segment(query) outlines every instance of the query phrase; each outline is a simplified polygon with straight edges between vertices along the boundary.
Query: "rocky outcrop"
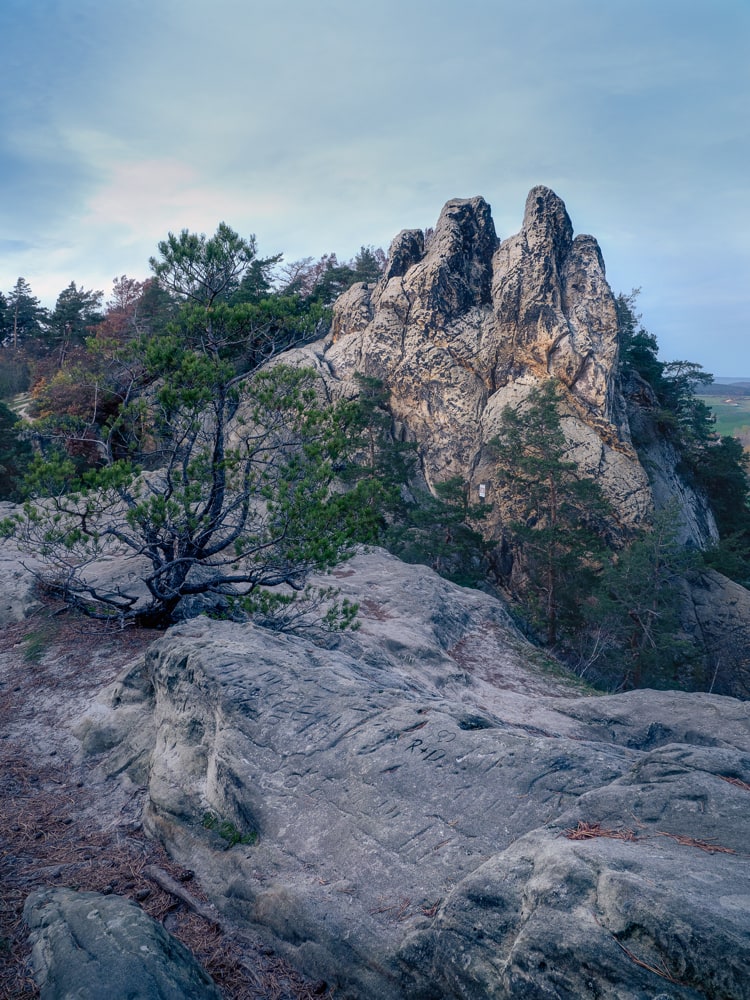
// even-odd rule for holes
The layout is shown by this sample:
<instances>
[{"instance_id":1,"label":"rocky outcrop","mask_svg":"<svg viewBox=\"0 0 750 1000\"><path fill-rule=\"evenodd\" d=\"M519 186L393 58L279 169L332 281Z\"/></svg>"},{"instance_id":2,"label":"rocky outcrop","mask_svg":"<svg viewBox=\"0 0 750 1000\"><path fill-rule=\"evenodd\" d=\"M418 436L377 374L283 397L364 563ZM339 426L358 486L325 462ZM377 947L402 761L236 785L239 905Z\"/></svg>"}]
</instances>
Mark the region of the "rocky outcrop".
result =
<instances>
[{"instance_id":1,"label":"rocky outcrop","mask_svg":"<svg viewBox=\"0 0 750 1000\"><path fill-rule=\"evenodd\" d=\"M593 419L612 424L615 386L613 371L617 358L617 321L612 294L606 281L603 259L596 241L590 236L573 237L573 228L562 201L551 190L539 186L529 193L521 232L502 243L493 260L493 307L500 334L494 380L500 386L529 372L541 378L558 377ZM622 421L617 437L627 442L627 425Z\"/></svg>"},{"instance_id":2,"label":"rocky outcrop","mask_svg":"<svg viewBox=\"0 0 750 1000\"><path fill-rule=\"evenodd\" d=\"M356 372L381 379L390 392L390 403L398 432L418 442L426 480L431 484L459 475L476 490L484 482L496 507L485 523L491 536L497 538L508 515L501 492L493 491L495 456L488 444L497 433L504 406L522 409L531 390L552 376L564 387L563 426L570 445L570 456L585 474L597 478L622 525L636 526L673 496L668 487L679 484L683 540L702 549L716 539L716 528L706 503L678 479L676 454L660 453L661 477L652 481L632 445L627 404L619 385L617 316L600 249L592 236L576 235L562 200L548 188L536 187L529 193L521 232L499 242L487 203L481 197L447 202L429 239L419 230L402 231L393 241L381 282L355 285L335 303L331 341L314 344L298 353L301 361L316 364L332 396L354 395Z\"/></svg>"},{"instance_id":3,"label":"rocky outcrop","mask_svg":"<svg viewBox=\"0 0 750 1000\"><path fill-rule=\"evenodd\" d=\"M715 544L719 536L713 515L705 497L691 488L678 473L680 458L674 446L658 428L660 405L651 387L636 373L631 371L623 381L623 391L633 438L642 464L648 476L656 509L669 509L675 520L678 540L684 545L702 547L704 543Z\"/></svg>"},{"instance_id":4,"label":"rocky outcrop","mask_svg":"<svg viewBox=\"0 0 750 1000\"><path fill-rule=\"evenodd\" d=\"M664 993L672 998L749 997L745 971L750 945L750 870L745 852L750 782L750 727L743 703L714 695L643 691L607 697L590 696L519 637L500 602L376 551L358 556L335 573L343 595L361 601L361 629L339 636L328 648L247 625L198 619L173 628L147 654L148 686L141 675L119 686L85 729L94 750L124 735L101 766L126 772L130 740L135 774L143 775L143 732L151 741L146 824L198 877L226 918L260 929L272 946L349 998L597 997L601 1000L641 1000ZM206 811L255 843L231 846L202 824ZM103 745L92 734L96 724L109 734Z\"/></svg>"},{"instance_id":5,"label":"rocky outcrop","mask_svg":"<svg viewBox=\"0 0 750 1000\"><path fill-rule=\"evenodd\" d=\"M487 202L480 198L447 202L432 237L425 243L421 231L405 231L395 238L383 278L377 285L356 285L337 301L334 311L332 338L323 355L329 382L350 383L357 371L381 379L388 386L394 417L420 445L426 478L431 484L459 474L476 488L480 482L492 483L494 458L487 445L494 435L504 406L522 407L531 389L554 376L566 390L564 426L571 445L571 456L585 472L597 476L623 524L638 525L647 515L653 504L648 478L632 447L625 405L617 381L617 318L599 247L591 236L575 237L564 203L550 190L540 186L530 192L520 233L498 243ZM490 530L497 535L503 517L501 506L496 506ZM320 354L320 345L307 352Z\"/></svg>"},{"instance_id":6,"label":"rocky outcrop","mask_svg":"<svg viewBox=\"0 0 750 1000\"><path fill-rule=\"evenodd\" d=\"M680 544L703 550L719 540L710 504L679 475L680 455L658 429L658 402L652 390L636 373L621 376L618 361L618 321L600 250L592 236L576 236L563 202L550 189L538 187L529 192L521 232L498 242L487 203L482 198L448 201L429 240L420 230L403 231L394 239L382 280L374 285L354 285L334 306L332 337L284 357L316 368L331 398L357 394L356 372L381 379L389 391L396 435L417 441L425 477L430 486L458 474L470 484L475 501L482 483L492 510L482 522L482 531L496 541L503 536L503 526L517 515L496 476L497 455L491 445L506 406L523 414L530 392L552 376L565 388L560 415L572 462L600 484L621 526L638 527L656 510L669 509ZM720 588L698 584L702 624L697 625L691 597L686 592L683 626L701 643L708 642L704 670L716 675L716 691L746 697L747 645L718 638L722 634L747 637L746 621L732 611L737 601L709 607L707 590L718 600ZM507 576L512 568L505 547L495 561Z\"/></svg>"},{"instance_id":7,"label":"rocky outcrop","mask_svg":"<svg viewBox=\"0 0 750 1000\"><path fill-rule=\"evenodd\" d=\"M220 1000L221 994L187 949L139 907L121 896L54 888L35 891L26 901L23 917L31 930L32 964L42 1000L133 1000Z\"/></svg>"},{"instance_id":8,"label":"rocky outcrop","mask_svg":"<svg viewBox=\"0 0 750 1000\"><path fill-rule=\"evenodd\" d=\"M709 652L706 673L712 690L743 699L750 699L750 591L716 572L707 571L688 583L685 619L686 628Z\"/></svg>"}]
</instances>

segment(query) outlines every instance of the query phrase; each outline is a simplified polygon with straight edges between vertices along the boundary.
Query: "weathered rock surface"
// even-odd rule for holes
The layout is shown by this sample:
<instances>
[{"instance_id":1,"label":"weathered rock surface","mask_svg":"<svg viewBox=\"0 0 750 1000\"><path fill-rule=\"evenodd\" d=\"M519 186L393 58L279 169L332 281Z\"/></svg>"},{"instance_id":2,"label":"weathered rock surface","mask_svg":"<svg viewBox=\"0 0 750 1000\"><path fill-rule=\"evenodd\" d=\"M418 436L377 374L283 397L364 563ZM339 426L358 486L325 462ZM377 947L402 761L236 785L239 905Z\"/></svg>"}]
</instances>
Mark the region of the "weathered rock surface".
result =
<instances>
[{"instance_id":1,"label":"weathered rock surface","mask_svg":"<svg viewBox=\"0 0 750 1000\"><path fill-rule=\"evenodd\" d=\"M136 905L120 896L53 888L38 890L29 897L24 908L24 918L31 930L32 964L42 1000L158 1000L220 1000L221 995L211 979L200 967L188 950Z\"/></svg>"},{"instance_id":2,"label":"weathered rock surface","mask_svg":"<svg viewBox=\"0 0 750 1000\"><path fill-rule=\"evenodd\" d=\"M648 477L632 446L625 402L619 387L617 318L599 247L592 236L575 236L563 202L550 190L539 186L529 193L521 232L498 243L488 204L481 198L448 201L427 246L420 231L405 231L395 238L383 278L377 285L355 285L334 305L333 344L308 347L308 355L321 354L335 394L359 372L381 379L389 389L393 416L420 445L426 476L430 484L460 474L476 488L480 482L493 483L493 455L486 445L496 433L504 406L522 407L531 389L553 376L567 389L564 427L571 444L571 456L587 474L596 475L623 523L639 525L654 505ZM706 525L690 524L694 543L703 547L715 531L708 514ZM502 505L496 505L490 530L498 533L503 517Z\"/></svg>"},{"instance_id":3,"label":"weathered rock surface","mask_svg":"<svg viewBox=\"0 0 750 1000\"><path fill-rule=\"evenodd\" d=\"M457 587L429 572L376 552L358 556L336 573L344 594L362 600L362 628L339 637L332 649L240 624L197 619L173 629L152 647L147 660L151 690L139 679L129 684L126 711L131 733L113 752L111 771L127 769L129 738L136 771L143 774L141 727L153 727L146 821L186 866L194 869L228 918L260 927L274 947L332 985L338 997L419 998L549 997L646 998L749 997L746 969L750 955L750 868L746 851L750 800L750 723L743 703L719 696L646 691L607 697L586 697L519 637L498 601ZM206 811L259 839L254 845L232 847L201 824ZM109 732L117 732L123 686L110 706Z\"/></svg>"},{"instance_id":4,"label":"weathered rock surface","mask_svg":"<svg viewBox=\"0 0 750 1000\"><path fill-rule=\"evenodd\" d=\"M750 699L750 591L716 572L708 570L690 584L686 623L693 633L711 652L708 668L713 690L739 698Z\"/></svg>"}]
</instances>

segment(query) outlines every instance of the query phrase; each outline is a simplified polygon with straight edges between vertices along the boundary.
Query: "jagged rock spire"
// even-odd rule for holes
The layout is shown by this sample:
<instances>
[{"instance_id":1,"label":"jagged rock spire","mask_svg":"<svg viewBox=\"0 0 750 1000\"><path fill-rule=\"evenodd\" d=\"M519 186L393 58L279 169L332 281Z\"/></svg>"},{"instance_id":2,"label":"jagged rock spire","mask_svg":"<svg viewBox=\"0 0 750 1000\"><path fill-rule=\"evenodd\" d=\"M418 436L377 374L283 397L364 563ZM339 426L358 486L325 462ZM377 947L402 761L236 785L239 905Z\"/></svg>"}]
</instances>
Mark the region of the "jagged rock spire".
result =
<instances>
[{"instance_id":1,"label":"jagged rock spire","mask_svg":"<svg viewBox=\"0 0 750 1000\"><path fill-rule=\"evenodd\" d=\"M356 371L381 379L390 391L391 409L404 432L419 441L424 473L431 484L459 474L475 488L492 477L494 454L487 446L496 433L504 406L522 407L532 389L553 376L564 386L563 428L570 443L570 455L584 474L597 477L621 525L636 526L649 516L654 504L649 478L632 447L626 404L621 392L618 361L619 336L614 297L607 282L601 250L593 236L575 234L563 201L550 189L541 185L529 191L520 232L498 242L489 204L481 197L448 201L429 240L420 230L405 230L394 239L384 275L377 285L355 285L334 305L333 341L324 354L335 380L352 380ZM711 538L711 513L694 516L700 501L693 493L685 505L684 538L702 547ZM496 505L489 531L499 536L503 517L501 505ZM666 475L676 482L673 463Z\"/></svg>"}]
</instances>

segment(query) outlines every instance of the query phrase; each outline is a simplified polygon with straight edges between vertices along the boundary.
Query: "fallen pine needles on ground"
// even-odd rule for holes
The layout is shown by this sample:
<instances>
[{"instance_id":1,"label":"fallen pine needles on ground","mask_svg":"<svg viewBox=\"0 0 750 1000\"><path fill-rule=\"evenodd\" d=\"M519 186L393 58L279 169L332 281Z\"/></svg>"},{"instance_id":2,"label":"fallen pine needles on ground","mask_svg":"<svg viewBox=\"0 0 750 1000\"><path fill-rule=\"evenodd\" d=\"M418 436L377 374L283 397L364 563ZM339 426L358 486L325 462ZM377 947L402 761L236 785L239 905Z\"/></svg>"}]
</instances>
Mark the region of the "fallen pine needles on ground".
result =
<instances>
[{"instance_id":1,"label":"fallen pine needles on ground","mask_svg":"<svg viewBox=\"0 0 750 1000\"><path fill-rule=\"evenodd\" d=\"M750 791L750 784L745 782L740 779L726 776L722 775L718 775L722 780L746 791Z\"/></svg>"},{"instance_id":2,"label":"fallen pine needles on ground","mask_svg":"<svg viewBox=\"0 0 750 1000\"><path fill-rule=\"evenodd\" d=\"M154 632L88 630L87 623L50 605L36 619L5 627L0 636L0 1000L32 1000L40 995L29 969L28 930L21 919L24 902L33 890L49 886L118 894L131 899L188 947L216 982L226 1000L313 1000L330 994L327 984L307 982L259 941L216 926L216 917L195 876L172 861L159 844L146 837L137 820L139 802L133 797L103 801L98 779L86 765L77 763L66 724L155 639ZM29 634L35 636L34 658L26 658ZM35 639L43 635L43 649Z\"/></svg>"},{"instance_id":3,"label":"fallen pine needles on ground","mask_svg":"<svg viewBox=\"0 0 750 1000\"><path fill-rule=\"evenodd\" d=\"M671 839L682 846L694 847L709 853L737 854L735 850L706 841L683 835L675 834L663 831L658 831L658 835Z\"/></svg>"},{"instance_id":4,"label":"fallen pine needles on ground","mask_svg":"<svg viewBox=\"0 0 750 1000\"><path fill-rule=\"evenodd\" d=\"M689 984L682 982L671 973L663 962L659 965L651 964L640 958L618 940L614 933L612 937L629 959L639 966L666 980L674 985L687 986Z\"/></svg>"},{"instance_id":5,"label":"fallen pine needles on ground","mask_svg":"<svg viewBox=\"0 0 750 1000\"><path fill-rule=\"evenodd\" d=\"M579 821L576 829L567 829L563 832L567 839L574 840L587 840L597 838L605 838L614 839L631 842L637 841L639 838L630 830L615 830L603 828L600 823L590 823L583 821Z\"/></svg>"}]
</instances>

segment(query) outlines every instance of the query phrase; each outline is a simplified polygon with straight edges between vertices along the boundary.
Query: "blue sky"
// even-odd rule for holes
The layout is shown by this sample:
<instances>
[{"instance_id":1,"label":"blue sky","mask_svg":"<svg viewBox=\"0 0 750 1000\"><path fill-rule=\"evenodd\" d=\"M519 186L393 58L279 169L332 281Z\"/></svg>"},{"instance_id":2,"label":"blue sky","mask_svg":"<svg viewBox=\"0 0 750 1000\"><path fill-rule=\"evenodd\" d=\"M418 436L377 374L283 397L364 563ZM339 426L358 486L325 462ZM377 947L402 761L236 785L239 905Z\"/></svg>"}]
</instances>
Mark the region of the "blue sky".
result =
<instances>
[{"instance_id":1,"label":"blue sky","mask_svg":"<svg viewBox=\"0 0 750 1000\"><path fill-rule=\"evenodd\" d=\"M717 375L750 375L750 8L748 0L398 0L364 4L351 0L119 0L2 0L0 21L4 55L0 65L0 290L7 292L21 274L48 305L70 281L109 292L114 275L145 277L159 238L183 228L211 233L222 219L244 235L255 233L263 256L282 251L288 260L334 251L350 258L362 244L387 245L400 228L432 226L445 200L481 194L490 202L500 237L519 230L527 190L543 182L564 198L576 231L598 237L615 292L641 286L640 307L646 327L658 337L664 358L695 360Z\"/></svg>"}]
</instances>

